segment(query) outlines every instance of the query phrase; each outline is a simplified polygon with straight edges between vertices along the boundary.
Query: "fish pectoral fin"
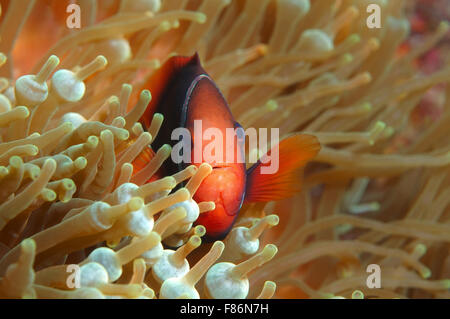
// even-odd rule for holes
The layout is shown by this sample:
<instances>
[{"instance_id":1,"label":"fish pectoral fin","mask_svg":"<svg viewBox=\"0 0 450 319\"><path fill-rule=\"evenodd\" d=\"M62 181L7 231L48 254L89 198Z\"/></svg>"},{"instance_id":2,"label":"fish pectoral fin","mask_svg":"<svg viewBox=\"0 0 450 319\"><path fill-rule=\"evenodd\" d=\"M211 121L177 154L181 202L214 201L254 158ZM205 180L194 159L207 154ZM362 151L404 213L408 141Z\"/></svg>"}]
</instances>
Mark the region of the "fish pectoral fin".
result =
<instances>
[{"instance_id":1,"label":"fish pectoral fin","mask_svg":"<svg viewBox=\"0 0 450 319\"><path fill-rule=\"evenodd\" d=\"M296 193L300 191L303 169L307 162L314 158L320 150L320 145L316 137L312 135L302 134L296 134L281 141L278 145L274 147L247 171L246 202L265 202L284 199L292 196Z\"/></svg>"}]
</instances>

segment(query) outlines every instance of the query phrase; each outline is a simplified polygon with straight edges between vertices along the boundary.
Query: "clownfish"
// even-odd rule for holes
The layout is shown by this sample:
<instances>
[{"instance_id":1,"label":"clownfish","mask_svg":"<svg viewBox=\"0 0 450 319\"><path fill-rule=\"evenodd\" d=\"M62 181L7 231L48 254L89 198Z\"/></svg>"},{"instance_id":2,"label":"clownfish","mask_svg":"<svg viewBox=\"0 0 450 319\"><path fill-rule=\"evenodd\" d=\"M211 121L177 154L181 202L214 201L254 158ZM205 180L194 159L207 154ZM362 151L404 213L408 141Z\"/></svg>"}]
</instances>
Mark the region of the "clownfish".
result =
<instances>
[{"instance_id":1,"label":"clownfish","mask_svg":"<svg viewBox=\"0 0 450 319\"><path fill-rule=\"evenodd\" d=\"M231 229L243 203L274 201L290 197L300 190L301 183L300 174L306 163L317 155L320 149L320 145L315 136L304 134L295 134L278 143L279 165L278 171L273 174L262 174L261 168L269 163L257 162L247 170L246 164L241 161L221 162L208 162L213 168L211 174L204 179L192 198L197 202L214 201L215 210L201 213L195 224L205 225L206 230L205 241L222 240ZM196 54L191 57L173 56L149 78L144 87L152 93L152 98L140 121L145 129L149 129L154 113L160 113L165 117L159 132L152 145L152 149L157 149L166 143L174 147L175 141L170 140L173 130L180 127L188 129L191 133L192 150L199 144L194 135L194 121L201 120L203 132L209 128L219 129L225 134L227 128L235 129L241 127L234 119L225 99L214 82L202 67L198 55ZM164 172L158 172L159 177L173 174L192 164L199 166L203 161L188 163L174 163L169 157L162 168ZM153 157L154 153L150 148L134 161L140 162L140 168ZM229 147L223 143L225 153ZM236 149L237 157L241 149ZM267 154L271 154L273 147Z\"/></svg>"}]
</instances>

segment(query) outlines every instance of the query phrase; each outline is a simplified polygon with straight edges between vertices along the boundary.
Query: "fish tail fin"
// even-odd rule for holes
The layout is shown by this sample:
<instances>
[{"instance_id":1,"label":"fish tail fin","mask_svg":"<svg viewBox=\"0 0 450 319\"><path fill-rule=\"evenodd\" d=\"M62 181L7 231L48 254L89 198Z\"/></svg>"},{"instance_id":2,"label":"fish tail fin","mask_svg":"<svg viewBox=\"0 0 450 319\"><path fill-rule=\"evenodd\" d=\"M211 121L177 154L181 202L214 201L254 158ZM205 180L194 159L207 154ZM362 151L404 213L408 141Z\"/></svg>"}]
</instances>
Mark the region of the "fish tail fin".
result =
<instances>
[{"instance_id":1,"label":"fish tail fin","mask_svg":"<svg viewBox=\"0 0 450 319\"><path fill-rule=\"evenodd\" d=\"M165 89L169 83L174 77L178 71L185 67L189 64L200 64L199 58L197 53L190 57L180 56L173 56L168 59L160 68L156 70L153 74L147 81L143 87L149 90L152 95L152 99L145 111L140 121L148 128L150 126L152 118L160 101L160 99Z\"/></svg>"},{"instance_id":2,"label":"fish tail fin","mask_svg":"<svg viewBox=\"0 0 450 319\"><path fill-rule=\"evenodd\" d=\"M272 163L273 159L268 163L262 163L260 160L247 171L246 202L265 202L279 200L293 196L296 193L301 190L301 180L303 169L307 162L314 158L320 150L320 145L316 137L312 135L302 134L296 134L281 141L278 145L278 170L273 173L263 173ZM275 152L273 147L266 155L267 159Z\"/></svg>"}]
</instances>

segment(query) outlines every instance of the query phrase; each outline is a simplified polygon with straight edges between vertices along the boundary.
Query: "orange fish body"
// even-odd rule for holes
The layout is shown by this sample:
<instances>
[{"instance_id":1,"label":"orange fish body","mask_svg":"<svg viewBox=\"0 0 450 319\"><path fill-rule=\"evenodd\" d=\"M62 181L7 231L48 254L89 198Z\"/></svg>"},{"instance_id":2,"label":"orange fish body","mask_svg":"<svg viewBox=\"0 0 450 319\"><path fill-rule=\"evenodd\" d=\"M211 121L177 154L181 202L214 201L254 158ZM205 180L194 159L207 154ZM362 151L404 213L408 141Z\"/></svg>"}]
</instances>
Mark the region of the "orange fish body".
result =
<instances>
[{"instance_id":1,"label":"orange fish body","mask_svg":"<svg viewBox=\"0 0 450 319\"><path fill-rule=\"evenodd\" d=\"M171 175L191 164L198 165L207 161L213 169L210 175L205 178L193 197L197 202L212 201L216 204L215 210L201 214L195 223L204 225L207 231L205 240L223 239L230 230L244 201L251 202L277 200L291 196L298 190L300 183L299 172L308 160L314 157L320 148L316 138L310 135L295 135L279 143L279 168L277 173L271 175L261 174L261 167L268 164L257 163L247 171L243 160L244 154L243 145L234 135L232 143L226 139L228 129L234 130L240 126L234 119L226 101L213 81L202 67L197 54L191 57L172 57L151 77L145 86L152 92L152 98L141 120L144 128L148 128L155 112L164 114L164 122L152 146L156 150L164 144L174 145L178 142L172 139L172 132L178 128L185 128L189 130L191 138L191 163L176 163L168 158L160 175ZM222 134L223 161L203 157L211 140L202 140L209 129L219 130ZM226 158L227 154L232 154L232 158ZM197 127L200 120L201 128Z\"/></svg>"}]
</instances>

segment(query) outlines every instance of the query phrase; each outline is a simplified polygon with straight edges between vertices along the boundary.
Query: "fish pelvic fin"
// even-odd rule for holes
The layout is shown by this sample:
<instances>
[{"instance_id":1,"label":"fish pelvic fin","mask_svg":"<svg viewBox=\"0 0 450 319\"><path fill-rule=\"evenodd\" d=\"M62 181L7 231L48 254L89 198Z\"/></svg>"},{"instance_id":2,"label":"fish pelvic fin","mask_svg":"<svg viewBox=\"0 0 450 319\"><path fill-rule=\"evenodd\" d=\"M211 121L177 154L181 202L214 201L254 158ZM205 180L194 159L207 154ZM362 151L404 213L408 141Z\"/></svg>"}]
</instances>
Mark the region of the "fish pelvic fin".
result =
<instances>
[{"instance_id":1,"label":"fish pelvic fin","mask_svg":"<svg viewBox=\"0 0 450 319\"><path fill-rule=\"evenodd\" d=\"M150 147L146 147L133 161L132 163L133 167L133 175L137 174L140 171L154 158L155 154L155 153Z\"/></svg>"}]
</instances>

